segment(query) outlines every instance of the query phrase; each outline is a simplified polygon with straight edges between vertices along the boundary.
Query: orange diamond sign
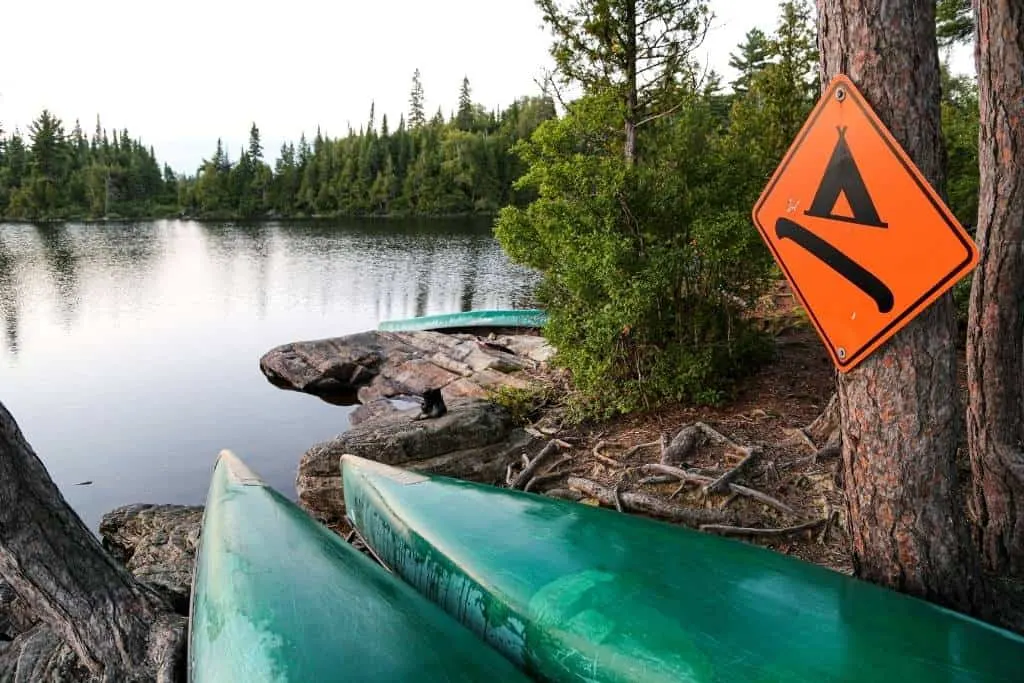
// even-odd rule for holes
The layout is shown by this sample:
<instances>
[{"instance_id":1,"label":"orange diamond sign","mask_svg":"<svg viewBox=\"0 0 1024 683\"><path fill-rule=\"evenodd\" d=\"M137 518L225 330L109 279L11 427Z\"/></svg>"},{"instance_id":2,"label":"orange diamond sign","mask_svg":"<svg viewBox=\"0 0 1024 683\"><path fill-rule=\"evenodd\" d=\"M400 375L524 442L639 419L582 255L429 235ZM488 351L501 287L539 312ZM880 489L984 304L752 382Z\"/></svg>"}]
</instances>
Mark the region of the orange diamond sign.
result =
<instances>
[{"instance_id":1,"label":"orange diamond sign","mask_svg":"<svg viewBox=\"0 0 1024 683\"><path fill-rule=\"evenodd\" d=\"M973 269L978 259L977 246L849 79L841 74L830 83L754 207L752 219L808 314L839 370L845 373L855 367Z\"/></svg>"}]
</instances>

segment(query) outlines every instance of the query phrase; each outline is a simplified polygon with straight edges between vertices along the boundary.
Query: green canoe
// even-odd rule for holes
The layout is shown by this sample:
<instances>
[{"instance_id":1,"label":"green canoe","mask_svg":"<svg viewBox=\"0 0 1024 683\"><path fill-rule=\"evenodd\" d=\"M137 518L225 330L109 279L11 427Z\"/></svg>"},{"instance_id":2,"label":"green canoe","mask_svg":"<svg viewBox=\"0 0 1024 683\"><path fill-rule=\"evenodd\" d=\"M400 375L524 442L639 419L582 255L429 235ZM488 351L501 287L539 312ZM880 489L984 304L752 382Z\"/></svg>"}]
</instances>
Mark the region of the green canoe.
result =
<instances>
[{"instance_id":1,"label":"green canoe","mask_svg":"<svg viewBox=\"0 0 1024 683\"><path fill-rule=\"evenodd\" d=\"M384 331L403 331L482 328L541 328L547 323L547 313L539 309L512 310L479 310L456 313L431 315L407 319L388 320L380 323L378 329Z\"/></svg>"},{"instance_id":2,"label":"green canoe","mask_svg":"<svg viewBox=\"0 0 1024 683\"><path fill-rule=\"evenodd\" d=\"M194 683L228 683L452 681L527 681L508 661L396 577L388 573L257 478L239 459L225 450L216 463L204 513L190 609L188 679Z\"/></svg>"},{"instance_id":3,"label":"green canoe","mask_svg":"<svg viewBox=\"0 0 1024 683\"><path fill-rule=\"evenodd\" d=\"M752 545L604 509L435 476L412 473L347 455L341 458L347 514L370 545L388 566L539 680L633 683L686 681L692 683L817 683L841 681L910 683L1024 681L1024 638L922 601Z\"/></svg>"}]
</instances>

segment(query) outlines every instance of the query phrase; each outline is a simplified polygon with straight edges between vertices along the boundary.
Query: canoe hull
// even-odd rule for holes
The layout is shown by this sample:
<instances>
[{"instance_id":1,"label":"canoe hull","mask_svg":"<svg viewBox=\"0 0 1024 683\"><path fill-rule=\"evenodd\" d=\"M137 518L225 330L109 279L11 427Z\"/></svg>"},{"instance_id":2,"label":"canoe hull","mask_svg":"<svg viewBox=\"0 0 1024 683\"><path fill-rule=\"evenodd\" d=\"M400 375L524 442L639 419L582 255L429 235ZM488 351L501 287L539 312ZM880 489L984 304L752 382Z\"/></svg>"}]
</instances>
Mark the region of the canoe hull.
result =
<instances>
[{"instance_id":1,"label":"canoe hull","mask_svg":"<svg viewBox=\"0 0 1024 683\"><path fill-rule=\"evenodd\" d=\"M465 629L394 576L369 560L260 480L230 453L222 453L214 472L207 500L193 584L189 638L189 681L196 683L313 681L492 680L494 667L515 681L525 680L508 662Z\"/></svg>"},{"instance_id":2,"label":"canoe hull","mask_svg":"<svg viewBox=\"0 0 1024 683\"><path fill-rule=\"evenodd\" d=\"M547 312L537 309L520 309L518 310L481 310L447 314L441 314L405 319L388 320L380 323L377 329L385 331L447 330L483 328L541 328L547 323Z\"/></svg>"},{"instance_id":3,"label":"canoe hull","mask_svg":"<svg viewBox=\"0 0 1024 683\"><path fill-rule=\"evenodd\" d=\"M791 683L909 681L1024 681L1024 638L927 603L762 548L637 517L525 493L407 472L346 455L342 459L346 506L351 521L388 566L537 679L551 681L739 683L775 681Z\"/></svg>"}]
</instances>

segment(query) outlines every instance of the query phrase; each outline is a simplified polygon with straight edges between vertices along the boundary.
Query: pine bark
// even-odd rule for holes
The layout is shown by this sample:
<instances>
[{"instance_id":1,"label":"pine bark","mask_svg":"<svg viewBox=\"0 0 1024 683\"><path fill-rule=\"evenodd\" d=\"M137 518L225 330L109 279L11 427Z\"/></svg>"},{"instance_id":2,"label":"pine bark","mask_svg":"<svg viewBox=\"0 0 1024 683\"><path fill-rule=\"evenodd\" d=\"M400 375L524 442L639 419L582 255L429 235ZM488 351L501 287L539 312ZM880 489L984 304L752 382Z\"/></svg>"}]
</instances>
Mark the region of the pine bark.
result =
<instances>
[{"instance_id":1,"label":"pine bark","mask_svg":"<svg viewBox=\"0 0 1024 683\"><path fill-rule=\"evenodd\" d=\"M970 303L967 348L969 402L967 414L968 440L974 484L972 500L984 566L997 573L1024 576L1024 246L1024 169L1021 165L1024 152L1024 4L1019 0L977 0L974 7L976 23L976 58L979 86L980 126L979 149L980 183L979 212L976 238L982 259L974 274Z\"/></svg>"},{"instance_id":2,"label":"pine bark","mask_svg":"<svg viewBox=\"0 0 1024 683\"><path fill-rule=\"evenodd\" d=\"M625 138L624 149L625 162L629 165L636 164L637 148L637 128L639 109L638 74L638 33L636 0L628 0L625 4L625 12L624 27L626 32L625 51L626 81L626 119L624 125Z\"/></svg>"},{"instance_id":3,"label":"pine bark","mask_svg":"<svg viewBox=\"0 0 1024 683\"><path fill-rule=\"evenodd\" d=\"M861 578L967 612L975 612L982 599L978 565L958 496L955 460L960 423L957 397L954 315L951 295L940 299L853 371L840 376L837 384L841 414L842 456L852 538L854 572ZM817 0L821 72L824 86L839 72L849 76L933 186L942 191L944 180L942 140L940 134L940 73L935 31L935 0Z\"/></svg>"},{"instance_id":4,"label":"pine bark","mask_svg":"<svg viewBox=\"0 0 1024 683\"><path fill-rule=\"evenodd\" d=\"M62 496L7 409L0 402L0 575L29 606L47 628L69 647L92 678L104 681L172 681L179 677L184 658L185 620L172 612L167 604L153 591L138 582L106 552Z\"/></svg>"}]
</instances>

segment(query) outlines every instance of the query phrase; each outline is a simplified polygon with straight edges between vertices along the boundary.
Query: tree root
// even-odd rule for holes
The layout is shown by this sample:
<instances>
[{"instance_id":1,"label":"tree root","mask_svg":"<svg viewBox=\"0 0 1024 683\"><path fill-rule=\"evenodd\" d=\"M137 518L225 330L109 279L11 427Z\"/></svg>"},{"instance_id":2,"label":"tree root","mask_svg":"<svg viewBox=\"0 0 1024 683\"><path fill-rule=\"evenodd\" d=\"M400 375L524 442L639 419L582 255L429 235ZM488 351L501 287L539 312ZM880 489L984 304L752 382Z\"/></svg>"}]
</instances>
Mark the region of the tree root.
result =
<instances>
[{"instance_id":1,"label":"tree root","mask_svg":"<svg viewBox=\"0 0 1024 683\"><path fill-rule=\"evenodd\" d=\"M724 492L729 484L745 469L749 467L760 455L760 451L753 448L748 448L746 456L734 467L727 471L720 477L705 487L704 492L707 494Z\"/></svg>"},{"instance_id":2,"label":"tree root","mask_svg":"<svg viewBox=\"0 0 1024 683\"><path fill-rule=\"evenodd\" d=\"M707 484L715 482L715 478L691 472L675 467L659 464L642 465L642 471L649 473L667 474L675 476L685 484L690 482ZM751 498L782 512L792 515L797 515L796 511L786 504L764 493L751 488L727 482L728 491Z\"/></svg>"},{"instance_id":3,"label":"tree root","mask_svg":"<svg viewBox=\"0 0 1024 683\"><path fill-rule=\"evenodd\" d=\"M661 456L661 463L668 465L682 463L688 458L697 447L708 441L745 454L750 450L740 446L713 428L702 422L696 422L681 429L664 450Z\"/></svg>"},{"instance_id":4,"label":"tree root","mask_svg":"<svg viewBox=\"0 0 1024 683\"><path fill-rule=\"evenodd\" d=\"M600 462L611 467L617 468L621 468L624 466L619 461L602 454L600 449L605 445L605 441L601 440L596 443L592 450L594 458Z\"/></svg>"},{"instance_id":5,"label":"tree root","mask_svg":"<svg viewBox=\"0 0 1024 683\"><path fill-rule=\"evenodd\" d=\"M687 508L671 504L658 497L638 492L624 492L617 495L615 490L590 480L578 477L569 477L567 482L568 486L600 501L602 505L610 507L616 505L616 498L623 511L630 509L694 527L704 524L721 524L735 522L738 518L735 513L728 511Z\"/></svg>"},{"instance_id":6,"label":"tree root","mask_svg":"<svg viewBox=\"0 0 1024 683\"><path fill-rule=\"evenodd\" d=\"M544 447L532 460L523 455L524 466L517 476L512 476L511 465L506 472L506 482L509 488L524 490L534 476L539 473L540 468L552 459L558 452L558 448L572 448L569 444L558 439L551 439Z\"/></svg>"},{"instance_id":7,"label":"tree root","mask_svg":"<svg viewBox=\"0 0 1024 683\"><path fill-rule=\"evenodd\" d=\"M529 492L544 484L563 478L569 474L570 470L560 470L556 471L558 467L573 459L569 456L564 456L551 464L544 473L533 476L524 486L523 490Z\"/></svg>"},{"instance_id":8,"label":"tree root","mask_svg":"<svg viewBox=\"0 0 1024 683\"><path fill-rule=\"evenodd\" d=\"M829 523L830 517L794 526L781 528L755 528L708 524L699 526L700 531L726 536L740 536L758 538L780 538L815 532Z\"/></svg>"}]
</instances>

